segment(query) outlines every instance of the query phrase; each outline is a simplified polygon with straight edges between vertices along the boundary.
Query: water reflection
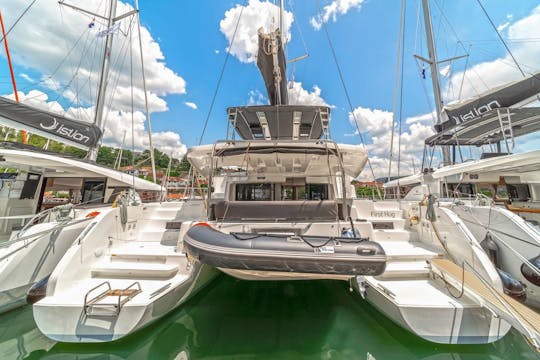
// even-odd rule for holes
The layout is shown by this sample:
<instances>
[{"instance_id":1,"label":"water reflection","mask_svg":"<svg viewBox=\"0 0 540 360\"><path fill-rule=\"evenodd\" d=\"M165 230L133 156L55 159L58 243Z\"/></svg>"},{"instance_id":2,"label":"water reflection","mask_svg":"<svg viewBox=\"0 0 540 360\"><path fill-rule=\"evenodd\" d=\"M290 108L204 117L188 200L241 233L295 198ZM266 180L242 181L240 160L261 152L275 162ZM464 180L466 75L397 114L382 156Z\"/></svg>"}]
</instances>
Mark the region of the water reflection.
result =
<instances>
[{"instance_id":1,"label":"water reflection","mask_svg":"<svg viewBox=\"0 0 540 360\"><path fill-rule=\"evenodd\" d=\"M5 359L179 359L247 359L256 357L260 359L339 359L346 358L378 360L395 359L456 360L538 359L520 335L513 331L501 341L487 345L455 346L434 344L424 341L400 328L363 301L354 293L349 293L347 284L329 281L307 282L243 282L222 275L187 305L140 332L114 343L96 344L79 344L53 343L41 335L34 325L30 306L0 318L0 358Z\"/></svg>"}]
</instances>

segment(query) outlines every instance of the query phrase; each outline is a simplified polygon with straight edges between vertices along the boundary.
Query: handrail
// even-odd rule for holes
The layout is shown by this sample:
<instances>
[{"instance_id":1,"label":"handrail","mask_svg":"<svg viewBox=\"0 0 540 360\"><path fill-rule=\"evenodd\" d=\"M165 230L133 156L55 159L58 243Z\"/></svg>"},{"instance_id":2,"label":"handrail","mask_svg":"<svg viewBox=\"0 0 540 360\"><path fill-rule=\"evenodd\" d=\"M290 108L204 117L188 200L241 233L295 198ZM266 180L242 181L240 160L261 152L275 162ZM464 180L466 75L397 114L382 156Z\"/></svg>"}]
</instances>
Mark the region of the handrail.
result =
<instances>
[{"instance_id":1,"label":"handrail","mask_svg":"<svg viewBox=\"0 0 540 360\"><path fill-rule=\"evenodd\" d=\"M117 302L115 305L111 304L102 304L105 305L109 305L114 307L114 315L118 316L124 304L128 302L138 294L142 292L142 289L139 281L134 282L128 286L122 289L112 289L109 281L105 281L101 283L88 291L85 295L83 304L86 317L87 316L92 315L91 309L92 309L94 305L101 305L96 303L109 296L117 296ZM88 300L89 295L96 290L104 286L105 284L107 287L105 291L103 291L94 297Z\"/></svg>"},{"instance_id":2,"label":"handrail","mask_svg":"<svg viewBox=\"0 0 540 360\"><path fill-rule=\"evenodd\" d=\"M5 259L24 248L45 236L59 229L70 226L90 220L92 218L85 218L72 222L62 223L53 227L49 229L32 234L27 236L19 237L13 240L0 243L0 249L5 248L20 242L25 242L24 245L8 253L1 256L0 261ZM27 242L25 241L30 240Z\"/></svg>"}]
</instances>

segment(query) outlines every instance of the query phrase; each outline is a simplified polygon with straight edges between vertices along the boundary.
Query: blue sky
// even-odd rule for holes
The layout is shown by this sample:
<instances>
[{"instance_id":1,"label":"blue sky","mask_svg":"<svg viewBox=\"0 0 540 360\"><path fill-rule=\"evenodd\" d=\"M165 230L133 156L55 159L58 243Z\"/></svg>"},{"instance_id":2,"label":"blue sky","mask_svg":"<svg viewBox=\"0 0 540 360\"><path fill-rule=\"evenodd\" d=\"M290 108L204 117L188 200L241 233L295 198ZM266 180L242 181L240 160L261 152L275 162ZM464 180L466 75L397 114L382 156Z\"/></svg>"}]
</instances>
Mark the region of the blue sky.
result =
<instances>
[{"instance_id":1,"label":"blue sky","mask_svg":"<svg viewBox=\"0 0 540 360\"><path fill-rule=\"evenodd\" d=\"M304 41L310 57L296 64L294 80L301 83L306 95L313 92L326 103L332 106L332 135L340 142L359 143L345 97L324 31L313 26L311 21L326 12L330 14L326 27L331 36L359 124L368 142L377 167L384 168L389 148L388 122L391 117L399 24L400 0L321 0L321 9L316 1L284 1L294 17L287 53L289 58L304 55ZM229 43L220 25L228 10L249 3L245 1L155 1L141 0L141 21L151 37L145 44L152 46L150 63L155 67L150 76L156 106L152 115L153 129L160 134L156 142L168 151L183 144L189 147L198 143ZM65 109L71 106L92 107L92 96L81 96L74 105L73 96L64 96L69 76L52 77L58 83L43 82L46 71L55 68L76 38L86 27L90 20L68 9L60 9L55 0L39 0L9 36L19 87L26 95L33 88L49 95L45 102L55 100ZM469 81L464 84L463 94L473 95L501 82L519 79L521 74L511 65L505 63L506 51L475 0L433 0L431 4L438 49L440 59L461 55L466 51L458 46L454 31L470 54L467 65ZM433 104L430 78L423 79L412 54L427 55L422 24L417 21L419 0L406 2L403 90L403 152L408 156L404 171L411 171L412 158L418 155L423 139L429 132ZM521 64L530 72L540 70L540 45L538 1L481 0ZM263 82L254 64L242 62L234 55L229 60L204 139L205 143L224 138L226 127L225 107L245 104L265 91ZM449 77L443 77L443 87L446 100L457 99L459 74L464 70L466 60L452 62ZM0 0L0 7L8 28L31 0ZM0 53L0 94L12 94L4 49ZM60 40L43 48L32 46L32 33L67 39L63 45ZM118 145L124 128L116 126L106 137L106 142ZM115 104L111 103L111 124L128 120L116 113ZM246 16L240 21L249 22L241 31L256 29L255 18ZM92 44L85 56L96 53L98 43L88 36L87 41ZM92 0L93 10L103 9L103 0ZM117 108L126 113L125 102L118 100ZM251 0L248 6L258 8L260 0ZM138 127L142 131L143 114L138 114ZM68 88L77 93L76 83L72 81ZM33 19L48 18L52 20L39 23ZM77 62L75 57L68 60L73 64ZM71 1L81 6L85 2ZM180 134L179 139L169 132Z\"/></svg>"}]
</instances>

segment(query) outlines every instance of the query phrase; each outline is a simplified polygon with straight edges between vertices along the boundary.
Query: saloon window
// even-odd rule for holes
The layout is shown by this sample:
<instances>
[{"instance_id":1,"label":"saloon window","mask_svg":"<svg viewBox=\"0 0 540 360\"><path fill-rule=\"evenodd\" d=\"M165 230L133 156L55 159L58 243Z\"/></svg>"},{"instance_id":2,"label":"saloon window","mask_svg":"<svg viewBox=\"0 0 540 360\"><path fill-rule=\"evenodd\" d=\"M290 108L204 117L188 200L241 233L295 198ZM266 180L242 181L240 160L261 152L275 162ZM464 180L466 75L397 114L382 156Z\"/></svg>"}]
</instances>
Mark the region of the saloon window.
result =
<instances>
[{"instance_id":1,"label":"saloon window","mask_svg":"<svg viewBox=\"0 0 540 360\"><path fill-rule=\"evenodd\" d=\"M257 184L236 184L236 201L268 201L272 200L272 184L259 183Z\"/></svg>"},{"instance_id":2,"label":"saloon window","mask_svg":"<svg viewBox=\"0 0 540 360\"><path fill-rule=\"evenodd\" d=\"M281 200L328 200L328 184L307 184L305 185L299 185L295 186L289 185L285 185L281 186Z\"/></svg>"},{"instance_id":3,"label":"saloon window","mask_svg":"<svg viewBox=\"0 0 540 360\"><path fill-rule=\"evenodd\" d=\"M531 197L529 187L527 184L507 184L508 195L511 200L524 201L528 201Z\"/></svg>"}]
</instances>

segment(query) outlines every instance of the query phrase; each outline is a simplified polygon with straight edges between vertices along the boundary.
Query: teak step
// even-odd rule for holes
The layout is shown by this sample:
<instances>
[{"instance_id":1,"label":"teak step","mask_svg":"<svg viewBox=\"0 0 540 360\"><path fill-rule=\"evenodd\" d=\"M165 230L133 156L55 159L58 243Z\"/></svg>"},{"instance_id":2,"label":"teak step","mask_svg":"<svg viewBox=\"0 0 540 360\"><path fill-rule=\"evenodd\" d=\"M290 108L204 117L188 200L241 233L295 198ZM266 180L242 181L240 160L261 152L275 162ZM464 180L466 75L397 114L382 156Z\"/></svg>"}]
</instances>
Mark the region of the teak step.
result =
<instances>
[{"instance_id":1,"label":"teak step","mask_svg":"<svg viewBox=\"0 0 540 360\"><path fill-rule=\"evenodd\" d=\"M104 282L89 290L84 297L84 311L87 316L97 315L98 316L118 316L123 306L137 295L142 292L142 290L139 282L135 282L123 289L112 289L111 284L107 281ZM98 289L105 289L93 297L94 298L88 299L91 295L96 293ZM113 301L106 301L110 299Z\"/></svg>"}]
</instances>

